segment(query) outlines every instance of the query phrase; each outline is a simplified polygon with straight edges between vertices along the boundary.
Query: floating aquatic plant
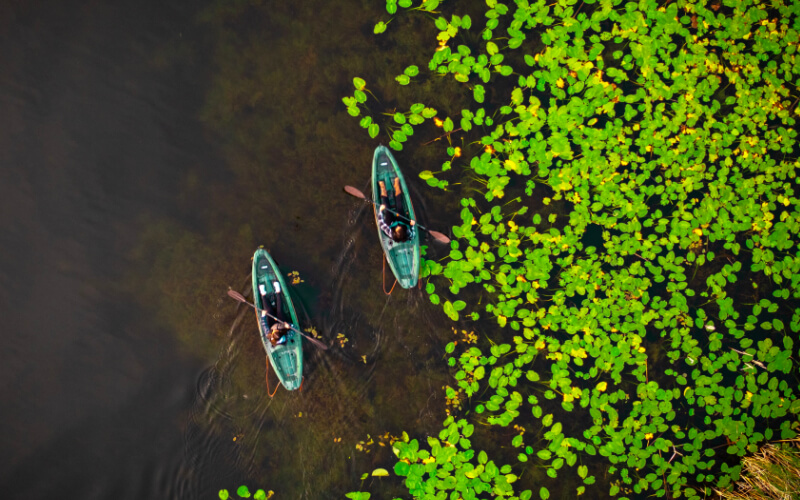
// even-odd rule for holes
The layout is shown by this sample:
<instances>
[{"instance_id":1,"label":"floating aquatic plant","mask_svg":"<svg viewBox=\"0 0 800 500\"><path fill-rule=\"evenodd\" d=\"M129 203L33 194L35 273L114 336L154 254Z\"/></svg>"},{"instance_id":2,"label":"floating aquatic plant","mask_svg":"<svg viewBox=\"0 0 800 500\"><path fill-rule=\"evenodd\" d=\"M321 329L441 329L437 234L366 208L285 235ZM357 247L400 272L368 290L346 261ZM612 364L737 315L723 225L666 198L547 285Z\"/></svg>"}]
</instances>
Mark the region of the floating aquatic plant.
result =
<instances>
[{"instance_id":1,"label":"floating aquatic plant","mask_svg":"<svg viewBox=\"0 0 800 500\"><path fill-rule=\"evenodd\" d=\"M756 452L763 441L796 437L800 407L797 366L792 358L800 329L800 201L796 193L798 88L800 72L798 14L792 3L777 1L624 2L620 0L487 2L483 22L456 13L435 17L438 45L427 66L431 75L451 76L475 104L443 118L437 109L428 113L448 135L463 134L458 157L450 143L441 168L419 174L432 187L446 187L461 171L472 186L463 198L449 254L440 261L425 260L421 269L431 301L453 319L492 317L500 328L490 335L492 346L446 346L456 381L447 398L473 398L475 419L502 428L533 419L537 446L525 445L527 430L509 444L519 449L517 471L544 469L551 479L570 474L581 493L598 481L582 461L605 473L609 494L702 497L714 488L727 488L740 477L742 457ZM447 462L415 463L401 446L399 471L414 497L425 498L428 478L449 479L448 488L467 491ZM396 150L413 134L396 126L420 127L426 120L408 121L410 111L385 124ZM541 484L538 496L548 499L551 490ZM459 466L473 466L466 454ZM416 110L434 109L418 103Z\"/></svg>"},{"instance_id":2,"label":"floating aquatic plant","mask_svg":"<svg viewBox=\"0 0 800 500\"><path fill-rule=\"evenodd\" d=\"M474 426L463 419L457 420L453 417L448 417L444 422L443 428L437 437L427 437L428 449L422 448L416 439L394 442L393 450L399 461L394 466L395 474L405 478L405 484L411 494L419 499L439 495L443 498L477 498L484 493L492 495L524 500L531 497L531 490L525 490L518 496L514 495L512 485L519 478L513 473L510 465L497 466L484 451L477 453L471 448L470 437L474 431Z\"/></svg>"},{"instance_id":3,"label":"floating aquatic plant","mask_svg":"<svg viewBox=\"0 0 800 500\"><path fill-rule=\"evenodd\" d=\"M238 498L252 498L255 500L266 500L272 497L275 493L271 490L266 492L262 489L258 489L253 495L245 484L236 489L236 494ZM218 492L219 500L226 500L233 498L228 490L223 489Z\"/></svg>"}]
</instances>

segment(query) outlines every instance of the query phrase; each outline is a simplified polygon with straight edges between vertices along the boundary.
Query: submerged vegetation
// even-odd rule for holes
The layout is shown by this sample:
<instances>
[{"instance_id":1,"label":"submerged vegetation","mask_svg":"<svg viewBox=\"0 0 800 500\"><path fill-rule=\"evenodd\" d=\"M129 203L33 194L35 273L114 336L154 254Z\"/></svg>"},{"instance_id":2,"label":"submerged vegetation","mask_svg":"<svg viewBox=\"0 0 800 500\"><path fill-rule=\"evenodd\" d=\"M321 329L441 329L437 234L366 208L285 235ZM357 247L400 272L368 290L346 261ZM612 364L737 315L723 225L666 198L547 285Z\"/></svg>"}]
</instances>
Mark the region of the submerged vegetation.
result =
<instances>
[{"instance_id":1,"label":"submerged vegetation","mask_svg":"<svg viewBox=\"0 0 800 500\"><path fill-rule=\"evenodd\" d=\"M343 185L368 182L371 148L340 104L341 82L366 68L384 74L392 62L360 35L360 27L370 25L373 16L362 7L367 3L243 1L214 0L205 3L199 16L174 33L174 70L193 70L198 85L186 93L204 97L199 115L210 147L191 158L205 165L175 176L175 211L149 213L128 246L133 271L122 282L158 320L166 335L174 335L187 355L200 360L208 368L198 374L195 400L186 425L187 461L197 482L227 488L234 499L241 483L273 489L277 498L341 498L360 463L371 470L377 450L365 455L353 447L367 436L403 426L417 435L438 429L444 397L430 397L430 385L442 386L448 377L447 367L436 363L442 346L441 338L404 336L417 323L433 324L448 320L426 306L413 311L387 308L380 281L382 250L374 244L373 215L341 191ZM273 400L266 393L266 376L274 388L275 374L268 370L253 311L225 296L228 286L249 296L252 251L264 244L289 277L304 329L314 327L331 348L324 356L308 349L303 393L278 392ZM390 337L386 324L404 341L404 350L382 348ZM403 53L418 53L422 46L414 38L398 47ZM190 27L198 37L186 37Z\"/></svg>"},{"instance_id":2,"label":"submerged vegetation","mask_svg":"<svg viewBox=\"0 0 800 500\"><path fill-rule=\"evenodd\" d=\"M369 81L354 79L355 92L343 101L371 137L388 133L391 148L402 150L422 124L433 122L448 140L439 171L425 170L419 175L431 186L446 189L461 181L461 210L448 257L423 262L430 300L455 321L497 322L484 344L446 346L456 378L446 397L460 400L464 410L447 417L439 437L394 442L395 471L415 498L521 498L580 495L603 487L602 496L699 498L728 488L741 477L742 459L768 441L797 436L800 395L796 357L800 315L800 200L797 193L796 120L800 98L800 13L795 2L750 0L672 1L572 0L503 2L487 0L481 13L453 11L476 6L386 0L388 14L411 8L429 15L439 34L426 72L411 63L396 78L398 85L414 85L441 77L455 79L469 104L457 111L418 102L386 115L371 114ZM470 438L477 425L514 430L511 438L500 446L517 450L501 465L491 458L492 450L474 450ZM392 36L391 19L375 25L375 36ZM439 96L420 94L417 101L436 101Z\"/></svg>"}]
</instances>

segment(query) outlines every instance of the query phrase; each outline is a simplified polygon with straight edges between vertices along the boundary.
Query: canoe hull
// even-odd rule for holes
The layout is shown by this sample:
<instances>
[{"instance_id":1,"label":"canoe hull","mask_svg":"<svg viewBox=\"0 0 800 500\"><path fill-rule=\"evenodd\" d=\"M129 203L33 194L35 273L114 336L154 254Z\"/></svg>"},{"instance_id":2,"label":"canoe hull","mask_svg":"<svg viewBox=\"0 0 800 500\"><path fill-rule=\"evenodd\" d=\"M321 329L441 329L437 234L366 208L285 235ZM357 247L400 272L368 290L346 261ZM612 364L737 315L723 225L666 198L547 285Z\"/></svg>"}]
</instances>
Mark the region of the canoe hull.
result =
<instances>
[{"instance_id":1,"label":"canoe hull","mask_svg":"<svg viewBox=\"0 0 800 500\"><path fill-rule=\"evenodd\" d=\"M419 230L415 231L414 237L409 241L397 243L381 231L378 225L378 209L381 204L380 195L379 181L384 181L390 200L392 200L393 182L395 177L399 178L404 205L409 219L416 220L413 207L403 175L394 157L389 149L381 145L376 148L373 158L372 167L372 186L376 223L378 227L378 235L388 263L400 286L407 289L416 286L418 282L420 263ZM388 208L395 209L394 205Z\"/></svg>"},{"instance_id":2,"label":"canoe hull","mask_svg":"<svg viewBox=\"0 0 800 500\"><path fill-rule=\"evenodd\" d=\"M254 296L254 301L257 307L256 312L260 336L270 362L282 385L289 391L299 389L302 383L303 363L302 336L292 330L286 334L286 342L273 347L267 336L273 320L260 314L264 307L263 301L268 300L275 307L276 292L274 290L274 282L279 284L282 303L283 317L296 328L300 327L292 300L285 282L276 264L266 250L259 248L253 256L252 280ZM266 291L266 295L261 294L262 285Z\"/></svg>"}]
</instances>

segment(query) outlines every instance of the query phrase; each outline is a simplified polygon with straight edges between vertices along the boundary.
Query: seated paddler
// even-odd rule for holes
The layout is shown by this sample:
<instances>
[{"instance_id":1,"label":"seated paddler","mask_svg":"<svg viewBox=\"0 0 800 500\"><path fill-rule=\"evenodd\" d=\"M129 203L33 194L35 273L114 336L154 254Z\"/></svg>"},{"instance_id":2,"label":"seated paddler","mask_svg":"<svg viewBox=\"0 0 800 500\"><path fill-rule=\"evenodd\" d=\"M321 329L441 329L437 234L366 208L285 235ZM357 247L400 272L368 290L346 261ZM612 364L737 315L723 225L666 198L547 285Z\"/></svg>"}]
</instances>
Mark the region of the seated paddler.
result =
<instances>
[{"instance_id":1,"label":"seated paddler","mask_svg":"<svg viewBox=\"0 0 800 500\"><path fill-rule=\"evenodd\" d=\"M259 290L262 296L262 303L265 309L261 311L262 318L267 324L271 323L267 337L273 347L285 343L287 339L287 335L291 330L291 325L284 320L284 316L282 304L282 294L279 282L273 282L275 305L267 297L264 285L260 285Z\"/></svg>"},{"instance_id":2,"label":"seated paddler","mask_svg":"<svg viewBox=\"0 0 800 500\"><path fill-rule=\"evenodd\" d=\"M395 176L393 184L393 191L392 196L395 208L394 213L388 208L390 200L384 181L379 181L380 195L381 204L379 208L378 217L378 223L381 231L389 237L395 242L403 242L413 239L415 232L415 221L411 219L409 225L396 214L405 214L405 210L399 178Z\"/></svg>"}]
</instances>

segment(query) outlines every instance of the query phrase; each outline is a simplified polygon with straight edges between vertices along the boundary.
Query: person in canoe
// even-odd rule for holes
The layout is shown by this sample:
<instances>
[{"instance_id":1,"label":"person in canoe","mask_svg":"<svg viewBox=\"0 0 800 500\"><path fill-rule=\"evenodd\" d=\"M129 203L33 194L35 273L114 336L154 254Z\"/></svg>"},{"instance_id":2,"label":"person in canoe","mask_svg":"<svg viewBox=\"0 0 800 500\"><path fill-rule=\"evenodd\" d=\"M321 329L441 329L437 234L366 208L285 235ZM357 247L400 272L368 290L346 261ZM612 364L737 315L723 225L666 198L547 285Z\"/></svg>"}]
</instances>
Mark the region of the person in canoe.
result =
<instances>
[{"instance_id":1,"label":"person in canoe","mask_svg":"<svg viewBox=\"0 0 800 500\"><path fill-rule=\"evenodd\" d=\"M273 283L275 294L275 304L274 309L266 294L266 290L264 286L260 286L260 290L262 297L262 304L266 307L262 312L262 320L267 321L267 314L279 319L274 321L269 330L267 337L273 347L286 342L287 338L286 336L291 329L291 325L283 319L282 295L279 283Z\"/></svg>"},{"instance_id":2,"label":"person in canoe","mask_svg":"<svg viewBox=\"0 0 800 500\"><path fill-rule=\"evenodd\" d=\"M389 203L389 199L386 187L384 181L379 181L381 204L379 208L378 220L381 231L396 242L401 242L413 239L415 232L415 221L411 220L409 226L396 215L386 208ZM393 184L393 196L395 204L395 211L399 214L405 214L405 210L400 184L399 178L395 176Z\"/></svg>"}]
</instances>

